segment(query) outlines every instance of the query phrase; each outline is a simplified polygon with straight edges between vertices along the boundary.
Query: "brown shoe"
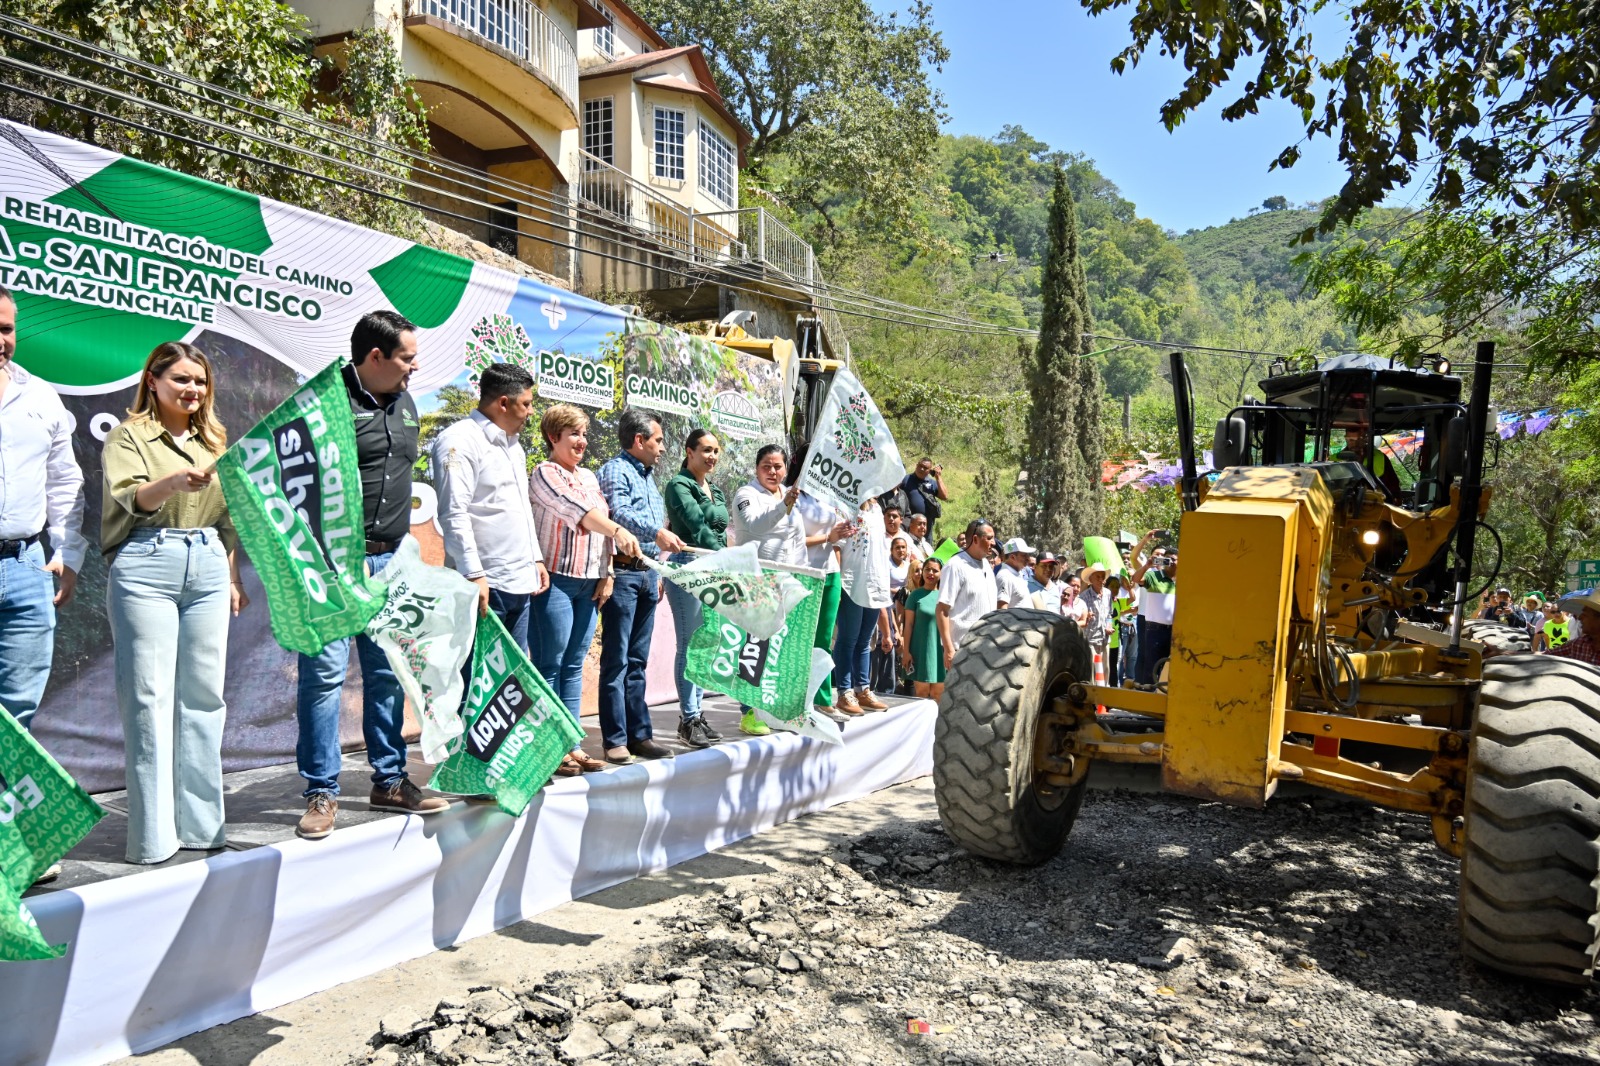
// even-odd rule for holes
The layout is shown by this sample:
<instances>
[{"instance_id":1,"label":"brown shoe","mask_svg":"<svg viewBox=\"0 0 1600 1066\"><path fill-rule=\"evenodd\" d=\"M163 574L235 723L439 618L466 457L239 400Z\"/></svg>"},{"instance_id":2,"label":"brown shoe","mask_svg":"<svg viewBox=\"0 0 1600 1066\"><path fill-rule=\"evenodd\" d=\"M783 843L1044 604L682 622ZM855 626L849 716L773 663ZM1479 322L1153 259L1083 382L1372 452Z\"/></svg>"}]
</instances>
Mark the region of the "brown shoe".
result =
<instances>
[{"instance_id":1,"label":"brown shoe","mask_svg":"<svg viewBox=\"0 0 1600 1066\"><path fill-rule=\"evenodd\" d=\"M332 794L319 792L308 797L307 810L297 824L296 832L299 837L312 840L321 839L329 835L334 828L338 806L337 800Z\"/></svg>"},{"instance_id":2,"label":"brown shoe","mask_svg":"<svg viewBox=\"0 0 1600 1066\"><path fill-rule=\"evenodd\" d=\"M852 717L859 716L864 713L854 694L846 690L842 690L838 695L835 705L835 709L838 713Z\"/></svg>"},{"instance_id":3,"label":"brown shoe","mask_svg":"<svg viewBox=\"0 0 1600 1066\"><path fill-rule=\"evenodd\" d=\"M577 766L582 773L592 773L607 769L607 763L601 760L592 757L580 750L570 753L568 757L570 763Z\"/></svg>"},{"instance_id":4,"label":"brown shoe","mask_svg":"<svg viewBox=\"0 0 1600 1066\"><path fill-rule=\"evenodd\" d=\"M654 759L673 758L674 754L671 750L651 739L646 739L628 743L627 750L634 756L646 759Z\"/></svg>"},{"instance_id":5,"label":"brown shoe","mask_svg":"<svg viewBox=\"0 0 1600 1066\"><path fill-rule=\"evenodd\" d=\"M880 699L869 689L863 688L856 691L856 699L862 709L874 711L887 709L888 705Z\"/></svg>"},{"instance_id":6,"label":"brown shoe","mask_svg":"<svg viewBox=\"0 0 1600 1066\"><path fill-rule=\"evenodd\" d=\"M437 813L446 810L450 805L449 801L440 796L425 796L420 789L406 777L386 789L375 785L369 799L369 805L376 810L387 810L422 815Z\"/></svg>"}]
</instances>

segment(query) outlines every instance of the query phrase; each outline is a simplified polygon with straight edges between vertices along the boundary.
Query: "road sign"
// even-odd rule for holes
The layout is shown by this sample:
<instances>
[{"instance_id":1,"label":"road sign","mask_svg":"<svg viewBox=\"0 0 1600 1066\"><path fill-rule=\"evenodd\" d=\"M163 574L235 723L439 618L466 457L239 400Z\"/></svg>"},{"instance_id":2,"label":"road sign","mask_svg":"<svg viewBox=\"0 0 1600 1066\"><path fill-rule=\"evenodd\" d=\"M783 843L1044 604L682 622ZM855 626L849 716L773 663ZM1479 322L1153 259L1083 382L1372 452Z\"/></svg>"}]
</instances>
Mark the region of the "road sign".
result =
<instances>
[{"instance_id":1,"label":"road sign","mask_svg":"<svg viewBox=\"0 0 1600 1066\"><path fill-rule=\"evenodd\" d=\"M1600 560L1573 560L1566 563L1567 583L1567 591L1573 591L1600 586Z\"/></svg>"}]
</instances>

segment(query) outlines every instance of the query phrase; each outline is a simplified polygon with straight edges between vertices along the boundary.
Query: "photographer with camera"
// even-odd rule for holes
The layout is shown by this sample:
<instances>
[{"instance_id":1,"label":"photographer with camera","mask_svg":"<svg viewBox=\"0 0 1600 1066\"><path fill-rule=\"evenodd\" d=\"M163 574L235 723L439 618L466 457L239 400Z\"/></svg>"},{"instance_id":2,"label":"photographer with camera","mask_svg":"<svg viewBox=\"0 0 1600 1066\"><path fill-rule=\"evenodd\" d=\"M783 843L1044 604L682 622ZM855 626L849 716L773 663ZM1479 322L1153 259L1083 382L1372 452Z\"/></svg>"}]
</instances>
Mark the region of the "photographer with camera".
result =
<instances>
[{"instance_id":1,"label":"photographer with camera","mask_svg":"<svg viewBox=\"0 0 1600 1066\"><path fill-rule=\"evenodd\" d=\"M922 457L912 472L907 474L899 486L905 493L907 509L906 518L919 514L925 516L928 524L928 534L931 538L933 528L942 513L942 502L950 498L942 478L942 466L936 465L931 457Z\"/></svg>"}]
</instances>

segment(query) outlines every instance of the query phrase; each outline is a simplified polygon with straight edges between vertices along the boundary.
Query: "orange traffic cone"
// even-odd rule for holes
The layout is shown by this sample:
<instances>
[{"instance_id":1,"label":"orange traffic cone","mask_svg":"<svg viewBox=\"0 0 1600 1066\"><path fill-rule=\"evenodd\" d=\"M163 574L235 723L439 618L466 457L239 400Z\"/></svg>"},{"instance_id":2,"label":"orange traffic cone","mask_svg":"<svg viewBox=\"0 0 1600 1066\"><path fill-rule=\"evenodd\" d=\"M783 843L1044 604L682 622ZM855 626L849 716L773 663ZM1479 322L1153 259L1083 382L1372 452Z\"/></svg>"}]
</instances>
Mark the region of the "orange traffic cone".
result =
<instances>
[{"instance_id":1,"label":"orange traffic cone","mask_svg":"<svg viewBox=\"0 0 1600 1066\"><path fill-rule=\"evenodd\" d=\"M1096 648L1093 652L1093 677L1095 685L1104 686L1107 680L1106 665L1104 657ZM1105 706L1097 704L1097 714L1106 714Z\"/></svg>"}]
</instances>

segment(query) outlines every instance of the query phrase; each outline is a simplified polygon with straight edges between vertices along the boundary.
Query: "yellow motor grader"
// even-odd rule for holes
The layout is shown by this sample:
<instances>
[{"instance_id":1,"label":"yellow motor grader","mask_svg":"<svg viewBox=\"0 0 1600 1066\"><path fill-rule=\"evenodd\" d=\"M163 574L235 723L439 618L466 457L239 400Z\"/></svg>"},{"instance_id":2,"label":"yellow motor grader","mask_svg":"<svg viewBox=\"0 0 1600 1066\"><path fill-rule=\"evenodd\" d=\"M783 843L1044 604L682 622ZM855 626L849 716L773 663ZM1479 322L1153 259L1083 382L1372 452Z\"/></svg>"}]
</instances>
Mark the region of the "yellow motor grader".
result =
<instances>
[{"instance_id":1,"label":"yellow motor grader","mask_svg":"<svg viewBox=\"0 0 1600 1066\"><path fill-rule=\"evenodd\" d=\"M1058 854L1081 806L1091 768L1100 761L1157 765L1166 791L1249 807L1263 806L1286 780L1430 817L1437 845L1461 859L1459 910L1463 952L1477 963L1529 979L1576 986L1593 980L1600 925L1600 671L1570 660L1519 653L1515 640L1464 620L1475 547L1494 533L1483 521L1491 491L1483 483L1494 345L1478 345L1470 402L1462 403L1462 380L1445 372L1397 367L1371 356L1340 356L1310 372L1278 374L1261 382L1264 398L1235 409L1216 426L1213 482L1197 476L1192 411L1181 353L1171 358L1182 444L1181 570L1165 679L1153 688L1094 685L1089 645L1073 622L1039 610L994 611L968 633L953 662L939 707L934 754L936 796L943 826L969 852L1019 864L1039 864ZM1377 455L1377 436L1419 433L1422 444L1401 472Z\"/></svg>"}]
</instances>

